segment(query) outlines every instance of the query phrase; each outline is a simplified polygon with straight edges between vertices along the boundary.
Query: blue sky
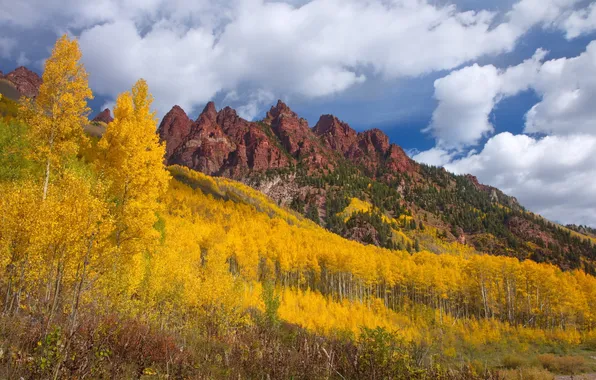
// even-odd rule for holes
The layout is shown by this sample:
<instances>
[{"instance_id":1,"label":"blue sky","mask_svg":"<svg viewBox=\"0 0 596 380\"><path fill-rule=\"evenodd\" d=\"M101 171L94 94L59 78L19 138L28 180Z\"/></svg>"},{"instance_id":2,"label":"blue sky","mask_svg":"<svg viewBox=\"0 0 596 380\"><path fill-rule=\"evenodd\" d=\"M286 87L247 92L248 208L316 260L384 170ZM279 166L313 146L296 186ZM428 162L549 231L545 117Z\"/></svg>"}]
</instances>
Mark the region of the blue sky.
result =
<instances>
[{"instance_id":1,"label":"blue sky","mask_svg":"<svg viewBox=\"0 0 596 380\"><path fill-rule=\"evenodd\" d=\"M78 38L96 98L91 104L95 112L111 104L118 93L126 90L140 77L146 78L156 98L155 105L160 116L177 103L195 117L207 101L214 100L219 108L230 104L246 118L260 118L279 97L313 126L321 114L333 113L356 129L381 128L418 161L444 166L455 173L469 172L515 196L529 208L559 222L596 225L596 107L592 107L596 89L596 42L596 3L584 0L327 0L295 1L235 0L218 1L152 0L99 0L91 4L81 0L23 0L19 2L0 0L0 70L6 73L22 63L39 73L56 37L66 32Z\"/></svg>"}]
</instances>

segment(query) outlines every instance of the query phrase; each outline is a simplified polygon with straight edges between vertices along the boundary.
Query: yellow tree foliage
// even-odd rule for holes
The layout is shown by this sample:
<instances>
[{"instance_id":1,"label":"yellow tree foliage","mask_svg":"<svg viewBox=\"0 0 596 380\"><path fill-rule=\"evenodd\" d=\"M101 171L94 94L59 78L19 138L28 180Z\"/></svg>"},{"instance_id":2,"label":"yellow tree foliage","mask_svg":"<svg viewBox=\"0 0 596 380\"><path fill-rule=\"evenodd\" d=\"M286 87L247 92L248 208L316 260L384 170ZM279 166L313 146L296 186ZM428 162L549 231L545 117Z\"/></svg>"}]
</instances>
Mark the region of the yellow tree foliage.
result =
<instances>
[{"instance_id":1,"label":"yellow tree foliage","mask_svg":"<svg viewBox=\"0 0 596 380\"><path fill-rule=\"evenodd\" d=\"M86 70L80 61L81 57L78 42L64 35L56 43L51 55L46 61L42 78L43 82L40 88L38 97L30 101L26 99L23 103L23 116L30 129L30 139L33 145L32 157L44 166L44 175L43 198L47 196L49 182L52 168L62 163L65 158L77 153L81 139L84 139L83 127L88 121L87 116L90 110L87 105L87 100L93 98L92 93L88 86Z\"/></svg>"},{"instance_id":2,"label":"yellow tree foliage","mask_svg":"<svg viewBox=\"0 0 596 380\"><path fill-rule=\"evenodd\" d=\"M115 234L116 245L125 253L132 254L142 252L158 242L159 233L152 227L158 219L156 214L160 209L160 199L166 191L170 176L163 164L165 149L159 142L156 132L157 124L155 113L150 110L152 97L149 93L147 83L140 79L134 86L131 92L125 92L119 96L114 110L115 118L108 126L99 144L102 153L98 163L100 169L110 183L110 192L113 202L113 213L116 225Z\"/></svg>"},{"instance_id":3,"label":"yellow tree foliage","mask_svg":"<svg viewBox=\"0 0 596 380\"><path fill-rule=\"evenodd\" d=\"M0 202L3 228L0 233L0 261L5 264L7 284L5 304L5 312L16 312L23 306L47 311L49 321L60 310L68 310L74 326L81 295L86 287L110 266L111 248L108 238L112 228L101 184L87 175L66 169L50 189L45 200L37 193L38 187L30 181L4 185ZM29 296L41 289L45 289L45 296L41 299ZM29 300L25 306L21 304L24 299Z\"/></svg>"}]
</instances>

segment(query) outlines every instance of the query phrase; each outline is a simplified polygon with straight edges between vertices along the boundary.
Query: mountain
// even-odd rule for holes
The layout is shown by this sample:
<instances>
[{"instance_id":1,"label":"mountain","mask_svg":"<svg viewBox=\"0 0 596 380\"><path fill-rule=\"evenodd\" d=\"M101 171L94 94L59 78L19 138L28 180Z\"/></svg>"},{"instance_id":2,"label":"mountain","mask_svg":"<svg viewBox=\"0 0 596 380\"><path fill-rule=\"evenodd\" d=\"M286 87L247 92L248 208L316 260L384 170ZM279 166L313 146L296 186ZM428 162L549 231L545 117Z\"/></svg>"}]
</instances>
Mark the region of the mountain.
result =
<instances>
[{"instance_id":1,"label":"mountain","mask_svg":"<svg viewBox=\"0 0 596 380\"><path fill-rule=\"evenodd\" d=\"M158 129L159 138L166 143L166 164L185 166L209 175L222 176L241 181L273 198L278 204L290 207L330 230L351 239L384 247L414 250L423 249L442 253L431 232L446 242L455 241L472 246L479 251L555 264L564 269L582 268L595 274L596 248L588 235L553 223L524 209L516 199L493 187L481 184L473 175L458 176L439 168L420 164L410 159L401 147L389 141L388 136L378 129L358 132L334 115L322 115L313 128L280 100L267 113L263 120L253 122L242 119L230 106L217 111L213 102L209 102L194 122L181 107L175 106L165 115Z\"/></svg>"},{"instance_id":2,"label":"mountain","mask_svg":"<svg viewBox=\"0 0 596 380\"><path fill-rule=\"evenodd\" d=\"M106 108L94 117L91 121L94 122L99 122L103 123L108 124L113 121L113 117L112 117L110 109Z\"/></svg>"},{"instance_id":3,"label":"mountain","mask_svg":"<svg viewBox=\"0 0 596 380\"><path fill-rule=\"evenodd\" d=\"M17 68L13 71L5 75L0 71L0 80L3 79L12 84L17 91L18 97L16 93L8 96L16 100L19 96L34 97L38 95L42 80L40 76L34 72L22 66Z\"/></svg>"},{"instance_id":4,"label":"mountain","mask_svg":"<svg viewBox=\"0 0 596 380\"><path fill-rule=\"evenodd\" d=\"M213 102L208 103L197 119L192 121L182 108L175 106L164 117L158 129L159 136L166 144L166 163L181 165L211 175L228 177L245 183L273 198L278 204L290 207L330 230L351 239L384 247L414 250L418 247L438 253L442 251L428 235L430 229L445 241L455 241L472 246L479 251L556 264L564 269L582 268L589 273L595 273L596 250L594 233L587 229L574 226L563 227L525 210L516 199L493 187L481 184L473 175L457 176L442 169L417 163L408 157L403 150L378 129L358 132L334 115L322 115L312 128L283 102L279 100L260 121L253 122L242 119L230 106L217 111ZM0 72L0 91L4 96L0 111L6 115L15 115L17 105L9 102L21 96L37 96L42 80L38 75L23 66L5 75ZM105 129L105 125L113 120L110 109L103 109L85 129L88 134L99 138Z\"/></svg>"}]
</instances>

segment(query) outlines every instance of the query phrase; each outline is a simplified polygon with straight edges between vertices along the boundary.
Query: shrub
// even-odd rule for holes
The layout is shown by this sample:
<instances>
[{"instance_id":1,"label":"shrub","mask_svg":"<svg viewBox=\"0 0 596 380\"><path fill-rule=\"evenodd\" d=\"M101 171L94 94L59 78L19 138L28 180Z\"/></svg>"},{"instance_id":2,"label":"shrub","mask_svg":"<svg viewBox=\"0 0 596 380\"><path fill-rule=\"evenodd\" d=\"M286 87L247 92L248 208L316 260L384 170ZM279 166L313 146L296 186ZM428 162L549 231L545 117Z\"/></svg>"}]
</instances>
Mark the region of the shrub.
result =
<instances>
[{"instance_id":1,"label":"shrub","mask_svg":"<svg viewBox=\"0 0 596 380\"><path fill-rule=\"evenodd\" d=\"M523 367L523 368L503 370L498 373L498 378L505 380L550 380L554 379L554 375L553 375L548 371L542 368L530 367Z\"/></svg>"},{"instance_id":2,"label":"shrub","mask_svg":"<svg viewBox=\"0 0 596 380\"><path fill-rule=\"evenodd\" d=\"M507 369L516 369L522 367L526 364L525 360L519 356L511 355L506 355L502 360L502 366Z\"/></svg>"},{"instance_id":3,"label":"shrub","mask_svg":"<svg viewBox=\"0 0 596 380\"><path fill-rule=\"evenodd\" d=\"M559 357L552 354L545 354L538 356L538 359L544 368L548 369L550 371L563 374L575 374L580 373L586 370L586 366L584 357L580 356L561 356Z\"/></svg>"}]
</instances>

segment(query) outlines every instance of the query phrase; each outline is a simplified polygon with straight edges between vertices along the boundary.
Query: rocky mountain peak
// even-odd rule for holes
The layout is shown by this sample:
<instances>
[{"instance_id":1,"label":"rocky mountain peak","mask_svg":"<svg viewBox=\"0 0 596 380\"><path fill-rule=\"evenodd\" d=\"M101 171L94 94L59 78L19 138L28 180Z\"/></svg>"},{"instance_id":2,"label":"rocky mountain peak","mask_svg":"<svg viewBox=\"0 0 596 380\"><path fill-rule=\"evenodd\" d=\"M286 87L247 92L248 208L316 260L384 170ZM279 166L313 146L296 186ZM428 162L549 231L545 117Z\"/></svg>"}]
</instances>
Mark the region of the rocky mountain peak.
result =
<instances>
[{"instance_id":1,"label":"rocky mountain peak","mask_svg":"<svg viewBox=\"0 0 596 380\"><path fill-rule=\"evenodd\" d=\"M170 157L181 144L186 136L189 134L193 122L182 108L177 105L175 105L164 117L158 129L158 133L161 140L166 142L166 157Z\"/></svg>"},{"instance_id":2,"label":"rocky mountain peak","mask_svg":"<svg viewBox=\"0 0 596 380\"><path fill-rule=\"evenodd\" d=\"M233 108L227 106L220 110L217 114L216 122L220 126L225 130L232 128L234 128L240 119L237 113ZM247 123L248 122L242 119L242 121Z\"/></svg>"},{"instance_id":3,"label":"rocky mountain peak","mask_svg":"<svg viewBox=\"0 0 596 380\"><path fill-rule=\"evenodd\" d=\"M341 121L336 117L332 115L322 115L317 123L313 128L313 132L322 139L323 142L328 148L345 154L348 150L357 140L357 133L346 123Z\"/></svg>"},{"instance_id":4,"label":"rocky mountain peak","mask_svg":"<svg viewBox=\"0 0 596 380\"><path fill-rule=\"evenodd\" d=\"M111 112L109 108L106 108L98 114L91 120L94 122L102 122L106 124L108 124L113 121L113 116L112 118Z\"/></svg>"},{"instance_id":5,"label":"rocky mountain peak","mask_svg":"<svg viewBox=\"0 0 596 380\"><path fill-rule=\"evenodd\" d=\"M30 97L34 97L38 95L40 87L42 83L42 79L39 75L23 66L20 66L13 71L4 76L4 78L14 84L17 89L22 96Z\"/></svg>"},{"instance_id":6,"label":"rocky mountain peak","mask_svg":"<svg viewBox=\"0 0 596 380\"><path fill-rule=\"evenodd\" d=\"M380 130L375 128L358 134L359 144L364 151L369 152L376 152L384 154L388 151L390 145L389 138L385 133Z\"/></svg>"},{"instance_id":7,"label":"rocky mountain peak","mask_svg":"<svg viewBox=\"0 0 596 380\"><path fill-rule=\"evenodd\" d=\"M281 117L287 117L298 118L297 114L290 109L282 100L278 100L277 104L274 106L272 106L270 110L266 115L265 121L271 123L272 121Z\"/></svg>"},{"instance_id":8,"label":"rocky mountain peak","mask_svg":"<svg viewBox=\"0 0 596 380\"><path fill-rule=\"evenodd\" d=\"M207 103L202 112L197 120L197 122L199 121L201 117L205 117L208 121L213 122L211 123L216 122L217 118L217 113L214 102L212 101L211 101Z\"/></svg>"}]
</instances>

